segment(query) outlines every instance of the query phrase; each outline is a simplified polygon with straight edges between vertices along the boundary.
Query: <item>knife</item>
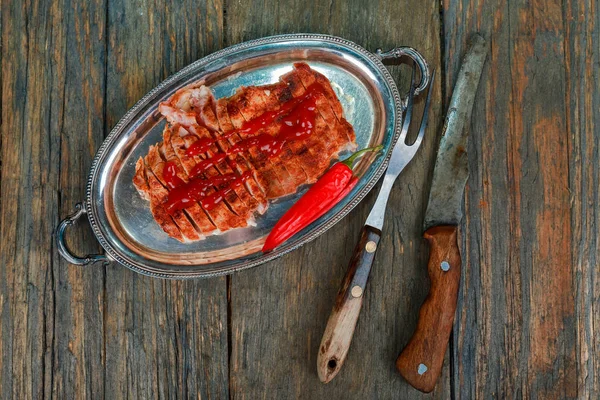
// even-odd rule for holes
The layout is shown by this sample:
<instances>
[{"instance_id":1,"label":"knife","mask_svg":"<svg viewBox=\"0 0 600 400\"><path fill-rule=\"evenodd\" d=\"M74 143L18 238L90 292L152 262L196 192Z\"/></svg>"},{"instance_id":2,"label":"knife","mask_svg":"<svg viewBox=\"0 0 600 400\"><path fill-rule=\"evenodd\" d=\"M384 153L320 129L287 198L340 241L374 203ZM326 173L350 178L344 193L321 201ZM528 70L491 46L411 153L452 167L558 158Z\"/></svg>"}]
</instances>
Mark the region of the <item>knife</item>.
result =
<instances>
[{"instance_id":1,"label":"knife","mask_svg":"<svg viewBox=\"0 0 600 400\"><path fill-rule=\"evenodd\" d=\"M335 303L320 344L317 359L317 369L319 377L322 382L327 383L336 376L345 361L362 304L363 294L379 242L382 228L387 201L392 187L399 174L415 155L423 139L431 97L434 73L429 81L428 92L421 124L416 140L410 146L405 142L412 115L413 99L416 90L415 79L415 68L413 67L410 88L401 133L392 151L388 167L379 194L362 230L347 272L337 296Z\"/></svg>"},{"instance_id":2,"label":"knife","mask_svg":"<svg viewBox=\"0 0 600 400\"><path fill-rule=\"evenodd\" d=\"M430 291L420 310L417 327L412 337L396 361L397 368L404 378L415 388L427 393L432 391L440 374L454 319L460 278L461 260L457 240L457 227L462 218L462 209L463 195L468 175L467 149L467 131L463 129L470 118L476 92L488 50L486 41L480 35L474 35L461 67L448 110L437 155L429 198L424 220L424 238L430 243L430 253L428 265L428 273L431 283Z\"/></svg>"}]
</instances>

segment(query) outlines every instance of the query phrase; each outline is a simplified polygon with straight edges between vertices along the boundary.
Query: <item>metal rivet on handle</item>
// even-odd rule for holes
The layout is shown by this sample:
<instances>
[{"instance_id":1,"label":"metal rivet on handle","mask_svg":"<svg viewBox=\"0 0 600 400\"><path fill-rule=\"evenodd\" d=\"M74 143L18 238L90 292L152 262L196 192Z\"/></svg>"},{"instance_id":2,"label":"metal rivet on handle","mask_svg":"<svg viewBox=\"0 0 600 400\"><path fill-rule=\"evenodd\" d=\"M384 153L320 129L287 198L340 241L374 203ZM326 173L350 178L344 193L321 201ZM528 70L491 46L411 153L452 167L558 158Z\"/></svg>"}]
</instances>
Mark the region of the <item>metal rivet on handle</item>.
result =
<instances>
[{"instance_id":1,"label":"metal rivet on handle","mask_svg":"<svg viewBox=\"0 0 600 400\"><path fill-rule=\"evenodd\" d=\"M449 271L450 267L450 264L446 261L442 261L441 264L441 269L445 272Z\"/></svg>"},{"instance_id":2,"label":"metal rivet on handle","mask_svg":"<svg viewBox=\"0 0 600 400\"><path fill-rule=\"evenodd\" d=\"M418 367L418 371L417 371L419 375L423 375L428 370L427 366L421 363Z\"/></svg>"},{"instance_id":3,"label":"metal rivet on handle","mask_svg":"<svg viewBox=\"0 0 600 400\"><path fill-rule=\"evenodd\" d=\"M357 298L361 296L363 292L363 290L360 286L356 285L351 289L351 293L353 297Z\"/></svg>"},{"instance_id":4,"label":"metal rivet on handle","mask_svg":"<svg viewBox=\"0 0 600 400\"><path fill-rule=\"evenodd\" d=\"M377 246L377 245L374 241L370 241L366 244L365 248L368 253L372 253L376 250Z\"/></svg>"}]
</instances>

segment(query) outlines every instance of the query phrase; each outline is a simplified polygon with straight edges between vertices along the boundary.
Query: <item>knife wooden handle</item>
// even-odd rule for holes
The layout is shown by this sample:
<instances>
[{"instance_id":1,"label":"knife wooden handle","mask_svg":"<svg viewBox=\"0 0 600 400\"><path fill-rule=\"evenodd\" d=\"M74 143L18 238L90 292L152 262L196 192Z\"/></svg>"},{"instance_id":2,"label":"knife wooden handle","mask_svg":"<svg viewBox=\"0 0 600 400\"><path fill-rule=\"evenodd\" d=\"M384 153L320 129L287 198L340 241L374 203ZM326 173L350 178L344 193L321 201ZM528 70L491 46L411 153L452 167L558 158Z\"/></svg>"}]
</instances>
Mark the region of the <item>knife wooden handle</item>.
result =
<instances>
[{"instance_id":1,"label":"knife wooden handle","mask_svg":"<svg viewBox=\"0 0 600 400\"><path fill-rule=\"evenodd\" d=\"M460 278L461 260L457 242L457 226L438 226L428 229L423 236L430 242L430 254L428 266L428 274L431 282L430 291L421 308L416 329L412 337L396 361L397 368L402 375L412 386L421 391L427 393L432 391L441 372L445 354L454 320Z\"/></svg>"},{"instance_id":2,"label":"knife wooden handle","mask_svg":"<svg viewBox=\"0 0 600 400\"><path fill-rule=\"evenodd\" d=\"M327 383L333 379L340 370L346 358L363 301L363 295L365 288L381 235L381 231L366 224L362 229L360 239L356 246L347 272L337 296L335 303L320 344L317 359L317 370L319 378L323 383Z\"/></svg>"}]
</instances>

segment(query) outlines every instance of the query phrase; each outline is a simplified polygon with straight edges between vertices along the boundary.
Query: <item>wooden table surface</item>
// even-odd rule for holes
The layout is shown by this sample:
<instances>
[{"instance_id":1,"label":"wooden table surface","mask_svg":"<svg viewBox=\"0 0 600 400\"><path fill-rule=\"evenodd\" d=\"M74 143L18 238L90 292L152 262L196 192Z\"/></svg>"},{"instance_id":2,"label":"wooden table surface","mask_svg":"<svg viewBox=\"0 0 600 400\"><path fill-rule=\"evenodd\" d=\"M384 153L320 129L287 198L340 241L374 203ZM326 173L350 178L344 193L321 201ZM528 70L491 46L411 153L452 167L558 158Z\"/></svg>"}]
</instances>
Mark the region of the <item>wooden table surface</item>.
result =
<instances>
[{"instance_id":1,"label":"wooden table surface","mask_svg":"<svg viewBox=\"0 0 600 400\"><path fill-rule=\"evenodd\" d=\"M160 0L20 1L2 0L1 17L0 299L0 398L211 398L281 399L496 398L599 398L600 390L599 152L600 148L600 14L598 1L510 1L356 0L306 1ZM93 156L112 127L133 104L158 83L191 62L224 47L258 37L289 32L321 32L345 37L371 50L406 45L417 47L438 71L430 122L422 149L401 176L391 195L381 242L349 356L341 373L328 386L319 383L315 368L318 345L336 293L360 229L375 198L375 190L351 214L317 240L276 261L227 277L182 282L145 278L119 265L82 267L70 266L58 255L52 235L58 223L82 199ZM397 373L393 363L415 328L418 310L429 288L426 274L427 246L420 234L442 119L469 35L480 31L490 42L491 51L483 73L470 126L469 169L461 237L464 264L457 314L443 373L433 394L424 395L411 388ZM86 222L69 231L69 243L80 255L101 250ZM392 75L402 83L407 83L407 70L395 67Z\"/></svg>"}]
</instances>

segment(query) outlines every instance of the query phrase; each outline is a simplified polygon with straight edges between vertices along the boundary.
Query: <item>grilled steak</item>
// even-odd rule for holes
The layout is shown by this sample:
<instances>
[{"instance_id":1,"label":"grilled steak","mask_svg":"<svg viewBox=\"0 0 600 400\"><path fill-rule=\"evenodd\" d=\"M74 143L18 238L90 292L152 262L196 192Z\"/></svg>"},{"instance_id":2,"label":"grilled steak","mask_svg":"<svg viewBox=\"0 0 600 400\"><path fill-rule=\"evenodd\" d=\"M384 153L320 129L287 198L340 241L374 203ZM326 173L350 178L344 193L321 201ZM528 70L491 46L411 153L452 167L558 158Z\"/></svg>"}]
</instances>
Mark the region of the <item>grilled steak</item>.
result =
<instances>
[{"instance_id":1,"label":"grilled steak","mask_svg":"<svg viewBox=\"0 0 600 400\"><path fill-rule=\"evenodd\" d=\"M282 76L278 83L256 87L240 87L233 96L216 100L208 87L195 84L179 90L167 101L160 104L159 109L168 122L163 133L163 141L151 147L145 157L138 160L133 183L142 197L150 202L150 208L155 220L169 236L183 242L199 240L210 234L218 234L228 230L255 224L255 215L265 213L269 200L295 193L301 185L314 183L341 152L355 149L355 135L351 125L344 119L342 107L327 78L312 69L305 63L295 63L292 71Z\"/></svg>"}]
</instances>

